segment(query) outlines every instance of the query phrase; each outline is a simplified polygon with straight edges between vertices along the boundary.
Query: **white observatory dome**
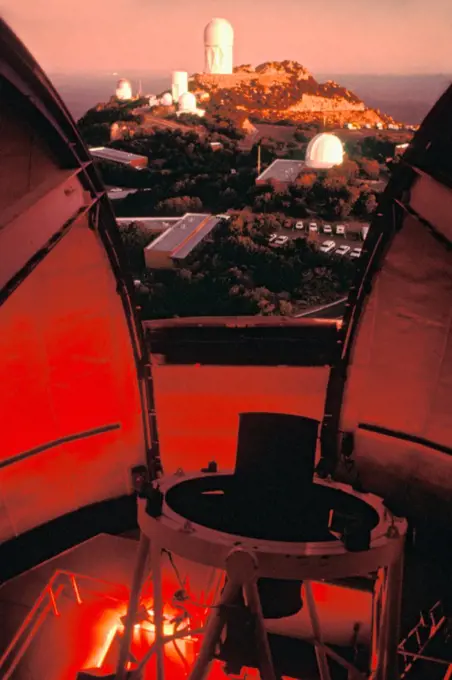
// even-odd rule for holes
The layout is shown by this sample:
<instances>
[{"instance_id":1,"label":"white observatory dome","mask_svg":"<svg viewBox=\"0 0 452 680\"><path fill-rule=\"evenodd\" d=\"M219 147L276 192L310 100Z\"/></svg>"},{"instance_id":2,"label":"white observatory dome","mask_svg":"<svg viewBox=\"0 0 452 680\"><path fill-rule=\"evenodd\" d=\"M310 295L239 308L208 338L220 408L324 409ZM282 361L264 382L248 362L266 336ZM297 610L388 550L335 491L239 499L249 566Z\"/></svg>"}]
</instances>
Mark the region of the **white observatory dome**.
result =
<instances>
[{"instance_id":1,"label":"white observatory dome","mask_svg":"<svg viewBox=\"0 0 452 680\"><path fill-rule=\"evenodd\" d=\"M204 33L205 57L205 73L212 74L232 74L233 70L233 55L234 33L232 25L226 19L218 18L213 18L205 28Z\"/></svg>"},{"instance_id":2,"label":"white observatory dome","mask_svg":"<svg viewBox=\"0 0 452 680\"><path fill-rule=\"evenodd\" d=\"M160 103L164 106L171 106L173 103L173 99L172 95L168 92L162 96L161 101Z\"/></svg>"},{"instance_id":3,"label":"white observatory dome","mask_svg":"<svg viewBox=\"0 0 452 680\"><path fill-rule=\"evenodd\" d=\"M213 18L205 28L204 33L204 41L205 45L233 45L234 41L234 32L231 23L225 19L221 18Z\"/></svg>"},{"instance_id":4,"label":"white observatory dome","mask_svg":"<svg viewBox=\"0 0 452 680\"><path fill-rule=\"evenodd\" d=\"M329 169L336 165L342 164L344 151L340 139L335 135L327 133L320 133L309 142L306 153L306 166L315 169Z\"/></svg>"},{"instance_id":5,"label":"white observatory dome","mask_svg":"<svg viewBox=\"0 0 452 680\"><path fill-rule=\"evenodd\" d=\"M196 99L195 94L188 92L182 94L179 98L178 103L179 107L179 111L188 112L195 112L197 107L197 103Z\"/></svg>"},{"instance_id":6,"label":"white observatory dome","mask_svg":"<svg viewBox=\"0 0 452 680\"><path fill-rule=\"evenodd\" d=\"M116 90L115 94L117 99L125 101L132 99L132 88L131 84L128 80L124 79L120 79L117 84Z\"/></svg>"}]
</instances>

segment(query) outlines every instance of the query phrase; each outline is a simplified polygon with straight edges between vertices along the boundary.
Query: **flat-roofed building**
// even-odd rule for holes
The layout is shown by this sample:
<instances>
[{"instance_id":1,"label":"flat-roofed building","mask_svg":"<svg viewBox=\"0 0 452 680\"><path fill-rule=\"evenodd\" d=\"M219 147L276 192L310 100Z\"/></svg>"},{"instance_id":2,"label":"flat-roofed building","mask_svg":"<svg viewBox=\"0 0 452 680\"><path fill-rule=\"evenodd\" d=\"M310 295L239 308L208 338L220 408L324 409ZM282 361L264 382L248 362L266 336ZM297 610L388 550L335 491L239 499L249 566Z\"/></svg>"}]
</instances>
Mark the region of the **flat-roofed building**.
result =
<instances>
[{"instance_id":1,"label":"flat-roofed building","mask_svg":"<svg viewBox=\"0 0 452 680\"><path fill-rule=\"evenodd\" d=\"M222 220L222 216L214 216L209 214L187 213L145 248L144 254L146 266L151 269L170 269L183 263L195 249L208 238L213 230Z\"/></svg>"},{"instance_id":2,"label":"flat-roofed building","mask_svg":"<svg viewBox=\"0 0 452 680\"><path fill-rule=\"evenodd\" d=\"M107 190L107 194L110 200L121 200L128 196L128 195L135 194L137 190L136 188L131 189L116 187L112 187Z\"/></svg>"},{"instance_id":3,"label":"flat-roofed building","mask_svg":"<svg viewBox=\"0 0 452 680\"><path fill-rule=\"evenodd\" d=\"M139 228L152 233L161 233L166 231L180 220L180 217L118 217L116 220L119 227L124 228L132 224L136 224Z\"/></svg>"},{"instance_id":4,"label":"flat-roofed building","mask_svg":"<svg viewBox=\"0 0 452 680\"><path fill-rule=\"evenodd\" d=\"M269 184L273 185L275 189L285 189L287 186L295 181L305 167L305 162L300 160L284 159L277 159L271 163L271 165L258 176L256 180L256 185L262 185Z\"/></svg>"},{"instance_id":5,"label":"flat-roofed building","mask_svg":"<svg viewBox=\"0 0 452 680\"><path fill-rule=\"evenodd\" d=\"M104 161L111 162L132 167L138 170L148 167L148 158L145 156L110 148L104 147L100 147L92 147L89 149L92 156L97 159Z\"/></svg>"}]
</instances>

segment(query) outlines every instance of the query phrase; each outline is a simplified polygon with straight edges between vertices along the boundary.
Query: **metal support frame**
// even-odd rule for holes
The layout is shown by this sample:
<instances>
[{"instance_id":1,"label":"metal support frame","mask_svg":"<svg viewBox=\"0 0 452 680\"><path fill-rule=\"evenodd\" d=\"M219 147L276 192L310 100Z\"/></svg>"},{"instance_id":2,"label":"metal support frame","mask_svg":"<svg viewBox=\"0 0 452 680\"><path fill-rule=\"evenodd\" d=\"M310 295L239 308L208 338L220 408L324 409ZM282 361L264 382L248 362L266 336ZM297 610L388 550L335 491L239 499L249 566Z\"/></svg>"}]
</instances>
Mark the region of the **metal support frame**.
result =
<instances>
[{"instance_id":1,"label":"metal support frame","mask_svg":"<svg viewBox=\"0 0 452 680\"><path fill-rule=\"evenodd\" d=\"M368 494L364 496L342 485L318 480L320 484L330 484L352 495L361 497L378 513L379 521L372 533L370 549L352 554L340 543L318 543L290 544L243 538L237 548L237 537L194 524L179 516L164 501L162 514L158 519L147 514L145 499L138 499L138 520L142 535L140 546L147 535L152 545L151 550L154 592L155 641L130 677L137 680L154 652L157 657L157 680L165 680L164 657L164 645L173 640L204 633L200 650L189 675L189 680L206 680L210 666L216 654L227 619L225 608L236 600L238 594L243 593L245 604L254 617L257 658L262 680L277 680L257 586L258 578L294 579L304 581L307 607L312 628L311 640L314 646L321 680L332 680L328 657L347 670L350 680L396 680L398 676L398 649L404 540L406 531L406 522L392 516L377 497ZM364 673L325 644L310 582L321 580L333 581L349 576L368 575L378 573L373 593L372 632L369 669ZM196 631L180 631L174 636L165 636L163 630L163 603L161 587L161 552L167 550L186 559L222 570L228 577L217 605L213 607L205 629ZM129 612L135 611L138 603L135 586L142 574L143 555L140 551L136 568ZM159 480L163 494L187 476L179 473L173 477ZM128 646L122 653L123 675L116 675L116 680L125 680L125 667L128 651Z\"/></svg>"},{"instance_id":2,"label":"metal support frame","mask_svg":"<svg viewBox=\"0 0 452 680\"><path fill-rule=\"evenodd\" d=\"M123 636L121 642L116 673L116 680L126 680L127 664L129 657L130 644L131 644L135 619L137 613L141 591L145 574L145 570L148 558L150 547L150 540L145 534L141 533L137 559L126 617Z\"/></svg>"},{"instance_id":3,"label":"metal support frame","mask_svg":"<svg viewBox=\"0 0 452 680\"><path fill-rule=\"evenodd\" d=\"M330 672L327 655L323 646L323 642L321 628L314 599L310 582L305 582L305 591L311 625L314 637L315 650L320 676L320 680L331 680Z\"/></svg>"},{"instance_id":4,"label":"metal support frame","mask_svg":"<svg viewBox=\"0 0 452 680\"><path fill-rule=\"evenodd\" d=\"M402 543L394 560L386 569L386 576L383 608L384 606L383 616L381 620L380 641L379 647L381 651L377 668L376 680L399 680L398 657L398 645L400 637L400 622L402 595L403 579L403 545Z\"/></svg>"},{"instance_id":5,"label":"metal support frame","mask_svg":"<svg viewBox=\"0 0 452 680\"><path fill-rule=\"evenodd\" d=\"M425 653L430 643L437 635L441 635L443 631L446 621L442 608L441 602L437 601L427 613L421 613L420 618L418 622L401 642L398 646L398 653L402 658L402 669L400 675L401 680L408 676L411 670L418 660L426 661L438 665L447 667L443 680L450 680L452 677L452 664L450 659L440 658L426 654ZM414 649L406 649L410 644L413 645ZM425 634L420 634L422 629Z\"/></svg>"}]
</instances>

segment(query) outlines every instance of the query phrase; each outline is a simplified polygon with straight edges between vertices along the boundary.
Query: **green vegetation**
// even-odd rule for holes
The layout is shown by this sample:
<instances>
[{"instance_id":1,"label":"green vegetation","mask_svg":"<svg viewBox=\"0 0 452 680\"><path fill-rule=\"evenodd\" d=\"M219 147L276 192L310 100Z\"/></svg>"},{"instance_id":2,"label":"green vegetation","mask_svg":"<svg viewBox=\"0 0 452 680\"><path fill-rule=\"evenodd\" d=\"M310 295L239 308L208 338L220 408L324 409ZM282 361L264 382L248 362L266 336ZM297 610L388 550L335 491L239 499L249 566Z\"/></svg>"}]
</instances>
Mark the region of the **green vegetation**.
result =
<instances>
[{"instance_id":1,"label":"green vegetation","mask_svg":"<svg viewBox=\"0 0 452 680\"><path fill-rule=\"evenodd\" d=\"M144 268L143 249L152 239L141 231L138 223L121 230L133 276L142 282L137 293L143 319L208 315L290 315L308 307L336 300L348 291L354 271L353 265L350 261L332 258L322 254L304 238L294 239L281 248L272 248L268 242L269 235L283 224L284 216L247 217L242 215L220 224L214 232L213 240L196 250L183 269L149 271Z\"/></svg>"},{"instance_id":2,"label":"green vegetation","mask_svg":"<svg viewBox=\"0 0 452 680\"><path fill-rule=\"evenodd\" d=\"M187 133L179 130L156 129L154 133L111 143L112 147L148 156L149 168L138 172L133 169L107 163L99 164L105 183L143 190L115 203L118 216L180 215L186 212L219 212L248 209L255 213L279 212L292 217L302 217L312 214L328 219L352 217L365 218L373 211L376 201L375 189L368 183L380 178L384 169L376 160L362 158L347 161L340 167L324 172L303 174L296 182L282 191L275 190L271 185L255 186L257 150L254 146L249 152L241 151L238 142L222 136L222 149L213 151L210 146L211 137L201 138L195 131ZM262 144L261 157L264 168L274 160L278 151L278 144L270 140ZM292 151L286 144L287 156Z\"/></svg>"},{"instance_id":3,"label":"green vegetation","mask_svg":"<svg viewBox=\"0 0 452 680\"><path fill-rule=\"evenodd\" d=\"M304 173L292 184L281 191L270 185L256 185L257 147L247 148L242 143L243 135L236 121L209 114L202 122L197 118L185 117L181 128L138 129L131 138L114 141L109 146L147 156L149 167L140 171L109 163L98 163L106 185L136 188L136 192L114 203L118 216L178 216L188 212L231 213L234 219L224 223L214 232L213 241L199 247L183 268L166 271L149 271L145 268L143 250L153 237L136 223L122 230L129 266L134 278L141 281L138 291L139 303L144 319L193 315L292 314L311 306L331 302L347 293L355 266L346 258L337 258L322 254L304 238L297 238L280 247L269 246L269 235L299 218L333 220L367 220L376 207L378 196L389 174L385 159L393 153L394 143L380 136L355 138L346 144L348 156L341 166L328 171ZM277 157L289 157L304 150L308 141L318 130L317 124L303 124L286 131L282 120L279 129L283 136L261 140L262 170ZM118 120L136 122L133 107L116 105L89 111L80 121L82 133L89 142L99 126L107 126ZM211 141L221 141L218 151L211 148Z\"/></svg>"}]
</instances>

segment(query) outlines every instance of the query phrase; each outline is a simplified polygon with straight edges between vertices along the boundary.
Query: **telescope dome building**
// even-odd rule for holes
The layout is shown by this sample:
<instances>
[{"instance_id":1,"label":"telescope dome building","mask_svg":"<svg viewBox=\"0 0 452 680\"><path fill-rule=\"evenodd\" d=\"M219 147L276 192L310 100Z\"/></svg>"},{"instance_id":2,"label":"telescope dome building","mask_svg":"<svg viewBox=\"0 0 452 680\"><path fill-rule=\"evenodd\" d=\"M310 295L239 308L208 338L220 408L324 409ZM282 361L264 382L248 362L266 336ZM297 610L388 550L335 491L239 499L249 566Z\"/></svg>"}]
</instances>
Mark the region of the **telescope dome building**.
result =
<instances>
[{"instance_id":1,"label":"telescope dome building","mask_svg":"<svg viewBox=\"0 0 452 680\"><path fill-rule=\"evenodd\" d=\"M338 137L332 134L326 133L320 133L309 142L306 153L306 166L315 169L329 169L337 165L342 164L344 151L342 143Z\"/></svg>"},{"instance_id":2,"label":"telescope dome building","mask_svg":"<svg viewBox=\"0 0 452 680\"><path fill-rule=\"evenodd\" d=\"M161 97L160 103L164 106L171 106L173 103L173 98L171 93L167 92Z\"/></svg>"},{"instance_id":3,"label":"telescope dome building","mask_svg":"<svg viewBox=\"0 0 452 680\"><path fill-rule=\"evenodd\" d=\"M230 22L222 18L213 18L205 28L204 33L205 59L205 73L210 74L232 74L233 70L233 56L234 34L233 28Z\"/></svg>"},{"instance_id":4,"label":"telescope dome building","mask_svg":"<svg viewBox=\"0 0 452 680\"><path fill-rule=\"evenodd\" d=\"M189 92L185 92L180 96L178 101L179 111L182 112L192 113L196 111L197 105L196 98L194 94Z\"/></svg>"},{"instance_id":5,"label":"telescope dome building","mask_svg":"<svg viewBox=\"0 0 452 680\"><path fill-rule=\"evenodd\" d=\"M120 79L117 84L116 90L115 92L116 98L120 100L125 101L132 99L132 87L130 81L124 79Z\"/></svg>"}]
</instances>

